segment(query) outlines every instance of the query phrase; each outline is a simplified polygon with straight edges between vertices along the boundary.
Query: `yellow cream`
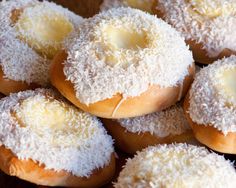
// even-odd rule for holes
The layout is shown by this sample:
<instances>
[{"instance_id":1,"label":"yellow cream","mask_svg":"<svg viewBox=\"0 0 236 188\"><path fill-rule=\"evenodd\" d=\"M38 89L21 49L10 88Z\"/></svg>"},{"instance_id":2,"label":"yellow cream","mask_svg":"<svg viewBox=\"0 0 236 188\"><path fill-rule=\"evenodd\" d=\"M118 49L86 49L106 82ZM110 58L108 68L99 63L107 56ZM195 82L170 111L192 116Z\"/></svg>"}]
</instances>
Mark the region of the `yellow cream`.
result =
<instances>
[{"instance_id":1,"label":"yellow cream","mask_svg":"<svg viewBox=\"0 0 236 188\"><path fill-rule=\"evenodd\" d=\"M25 42L39 53L48 57L48 58L52 58L55 54L61 47L61 43L68 34L73 30L73 26L71 22L63 15L53 10L49 12L44 11L43 15L38 13L43 9L42 4L38 4L37 6L31 7L26 8L19 17L19 18L16 24L16 28L19 33L19 37L25 41ZM33 10L31 11L37 13L30 16L26 13L28 8Z\"/></svg>"}]
</instances>

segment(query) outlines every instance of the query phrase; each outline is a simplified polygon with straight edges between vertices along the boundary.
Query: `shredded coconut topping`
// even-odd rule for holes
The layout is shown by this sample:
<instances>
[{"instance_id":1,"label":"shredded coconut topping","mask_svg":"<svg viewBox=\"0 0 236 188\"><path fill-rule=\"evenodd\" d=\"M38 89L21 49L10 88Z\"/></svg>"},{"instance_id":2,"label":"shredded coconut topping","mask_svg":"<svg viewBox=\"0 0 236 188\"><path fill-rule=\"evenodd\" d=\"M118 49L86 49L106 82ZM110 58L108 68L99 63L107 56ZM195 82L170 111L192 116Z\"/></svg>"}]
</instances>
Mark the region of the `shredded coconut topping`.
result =
<instances>
[{"instance_id":1,"label":"shredded coconut topping","mask_svg":"<svg viewBox=\"0 0 236 188\"><path fill-rule=\"evenodd\" d=\"M111 0L104 0L100 7L101 12L102 11L105 11L111 9L111 8L126 7L136 8L141 10L146 11L150 13L152 13L152 8L154 1L155 0Z\"/></svg>"},{"instance_id":2,"label":"shredded coconut topping","mask_svg":"<svg viewBox=\"0 0 236 188\"><path fill-rule=\"evenodd\" d=\"M76 96L82 103L87 104L94 103L109 98L118 93L122 94L124 98L138 96L147 90L150 85L158 85L161 87L171 87L182 83L186 75L188 75L188 67L193 63L192 55L179 33L169 25L154 16L138 10L129 8L110 9L110 10L101 13L89 19L81 25L79 36L66 41L68 55L68 59L64 64L64 73L67 79L73 83L76 92Z\"/></svg>"},{"instance_id":3,"label":"shredded coconut topping","mask_svg":"<svg viewBox=\"0 0 236 188\"><path fill-rule=\"evenodd\" d=\"M24 160L31 159L40 164L44 164L46 169L52 169L56 171L65 170L72 173L74 175L82 177L89 177L93 170L104 167L109 164L112 152L114 152L112 138L108 136L100 121L95 117L83 112L68 104L60 98L58 94L52 90L40 89L36 89L38 90L21 92L11 95L0 100L0 144L11 150L18 158Z\"/></svg>"},{"instance_id":4,"label":"shredded coconut topping","mask_svg":"<svg viewBox=\"0 0 236 188\"><path fill-rule=\"evenodd\" d=\"M236 56L231 56L231 57L216 61L216 62L200 70L200 72L196 74L196 76L190 90L190 102L189 113L192 120L198 124L212 126L225 134L225 135L229 132L236 132L236 93L230 95L224 85L226 83L222 83L222 74L227 70L231 70L236 69ZM232 78L234 83L234 85L236 80Z\"/></svg>"},{"instance_id":5,"label":"shredded coconut topping","mask_svg":"<svg viewBox=\"0 0 236 188\"><path fill-rule=\"evenodd\" d=\"M128 159L126 164L119 176L118 181L115 185L115 188L142 188L146 187L155 188L159 188L163 187L168 188L175 188L186 187L197 188L201 187L214 188L236 188L236 172L232 164L223 157L215 153L208 152L207 148L184 144L172 144L170 145L160 145L147 148L140 152L132 159Z\"/></svg>"},{"instance_id":6,"label":"shredded coconut topping","mask_svg":"<svg viewBox=\"0 0 236 188\"><path fill-rule=\"evenodd\" d=\"M82 21L82 18L63 8L53 3L50 3L46 1L40 2L33 0L12 0L8 1L4 0L0 3L0 64L6 79L9 79L17 81L23 81L29 83L36 83L41 85L45 85L49 83L49 71L50 61L45 56L39 55L36 51L23 41L24 40L19 39L20 31L17 31L16 24L13 23L11 19L13 10L26 11L37 5L42 4L42 15L43 13L43 9L52 10L57 13L62 15L72 23L75 30ZM33 11L28 11L30 17L35 15ZM30 35L35 35L38 33L30 33ZM38 12L35 13L38 14ZM26 35L26 33L23 34Z\"/></svg>"},{"instance_id":7,"label":"shredded coconut topping","mask_svg":"<svg viewBox=\"0 0 236 188\"><path fill-rule=\"evenodd\" d=\"M179 135L185 132L190 129L190 127L184 115L183 109L181 105L177 104L163 111L150 114L143 116L133 118L123 119L119 119L118 121L122 127L126 128L129 131L135 133L141 133L148 132L152 134L153 135L160 137L165 137L171 135Z\"/></svg>"},{"instance_id":8,"label":"shredded coconut topping","mask_svg":"<svg viewBox=\"0 0 236 188\"><path fill-rule=\"evenodd\" d=\"M235 39L236 31L236 0L158 0L157 10L164 13L164 20L172 25L188 40L190 39L202 44L204 49L206 50L209 57L215 57L219 55L224 49L229 49L236 52L236 37Z\"/></svg>"}]
</instances>

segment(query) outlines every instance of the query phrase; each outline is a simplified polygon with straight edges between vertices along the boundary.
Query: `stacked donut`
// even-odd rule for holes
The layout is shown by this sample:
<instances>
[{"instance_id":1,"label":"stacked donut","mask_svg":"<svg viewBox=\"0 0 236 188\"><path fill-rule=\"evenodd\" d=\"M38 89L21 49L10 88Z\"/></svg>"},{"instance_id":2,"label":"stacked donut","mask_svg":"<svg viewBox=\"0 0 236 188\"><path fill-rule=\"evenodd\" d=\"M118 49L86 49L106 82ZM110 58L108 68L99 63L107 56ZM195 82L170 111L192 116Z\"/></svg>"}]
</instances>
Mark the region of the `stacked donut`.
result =
<instances>
[{"instance_id":1,"label":"stacked donut","mask_svg":"<svg viewBox=\"0 0 236 188\"><path fill-rule=\"evenodd\" d=\"M99 187L111 181L116 170L114 143L117 148L131 155L137 153L134 158L128 160L114 187L223 187L234 188L236 184L236 172L232 164L223 157L203 147L195 146L196 140L214 150L225 153L236 154L236 62L233 24L236 17L234 0L229 1L219 0L210 1L204 0L176 1L148 0L129 0L103 1L100 12L87 20L52 2L32 0L10 0L0 2L0 92L8 96L0 100L0 169L7 174L41 185L52 186L85 187ZM212 64L197 71L196 77L194 60L203 64ZM227 27L221 28L216 24L220 22ZM224 180L218 182L219 177Z\"/></svg>"}]
</instances>

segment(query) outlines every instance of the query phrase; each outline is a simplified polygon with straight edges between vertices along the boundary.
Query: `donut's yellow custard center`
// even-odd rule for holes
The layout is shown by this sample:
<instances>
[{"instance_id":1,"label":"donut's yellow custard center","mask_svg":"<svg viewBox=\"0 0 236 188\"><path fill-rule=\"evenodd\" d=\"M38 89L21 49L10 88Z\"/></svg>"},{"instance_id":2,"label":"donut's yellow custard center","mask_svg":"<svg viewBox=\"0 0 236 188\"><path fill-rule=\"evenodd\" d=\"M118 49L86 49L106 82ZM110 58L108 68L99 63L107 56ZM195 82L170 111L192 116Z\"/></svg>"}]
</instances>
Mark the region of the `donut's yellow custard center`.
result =
<instances>
[{"instance_id":1,"label":"donut's yellow custard center","mask_svg":"<svg viewBox=\"0 0 236 188\"><path fill-rule=\"evenodd\" d=\"M193 10L199 14L210 18L214 18L220 16L224 16L234 14L236 13L235 8L236 8L236 4L235 3L233 4L229 2L220 0L188 0L191 5Z\"/></svg>"},{"instance_id":2,"label":"donut's yellow custard center","mask_svg":"<svg viewBox=\"0 0 236 188\"><path fill-rule=\"evenodd\" d=\"M39 97L30 97L24 100L20 103L20 107L15 111L15 115L19 122L22 127L28 127L34 132L41 137L45 138L46 134L50 142L54 145L79 146L78 140L82 139L87 139L94 133L95 129L94 127L91 127L91 120L87 114L79 111L73 107L68 105L63 102L57 100L49 99L43 97Z\"/></svg>"},{"instance_id":3,"label":"donut's yellow custard center","mask_svg":"<svg viewBox=\"0 0 236 188\"><path fill-rule=\"evenodd\" d=\"M139 9L147 12L152 13L152 8L154 1L155 0L123 0L123 4L124 3L129 6L133 8Z\"/></svg>"},{"instance_id":4,"label":"donut's yellow custard center","mask_svg":"<svg viewBox=\"0 0 236 188\"><path fill-rule=\"evenodd\" d=\"M231 101L236 101L236 68L232 68L232 69L221 70L217 77L220 81L220 83L217 87L218 90L223 91L224 96ZM236 107L236 103L232 102L230 102L230 104Z\"/></svg>"},{"instance_id":5,"label":"donut's yellow custard center","mask_svg":"<svg viewBox=\"0 0 236 188\"><path fill-rule=\"evenodd\" d=\"M108 43L111 43L109 44L117 49L121 49L136 50L140 48L144 48L147 46L147 42L145 33L144 32L140 33L134 32L136 31L131 32L124 29L119 29L112 27L110 27L106 30L108 38Z\"/></svg>"},{"instance_id":6,"label":"donut's yellow custard center","mask_svg":"<svg viewBox=\"0 0 236 188\"><path fill-rule=\"evenodd\" d=\"M29 7L25 9L19 17L16 23L16 28L19 34L19 37L25 41L28 45L34 49L39 53L46 56L51 59L55 54L61 47L61 43L65 38L73 29L73 25L65 16L60 13L53 10L45 11L41 13L44 7L40 4L33 7Z\"/></svg>"}]
</instances>

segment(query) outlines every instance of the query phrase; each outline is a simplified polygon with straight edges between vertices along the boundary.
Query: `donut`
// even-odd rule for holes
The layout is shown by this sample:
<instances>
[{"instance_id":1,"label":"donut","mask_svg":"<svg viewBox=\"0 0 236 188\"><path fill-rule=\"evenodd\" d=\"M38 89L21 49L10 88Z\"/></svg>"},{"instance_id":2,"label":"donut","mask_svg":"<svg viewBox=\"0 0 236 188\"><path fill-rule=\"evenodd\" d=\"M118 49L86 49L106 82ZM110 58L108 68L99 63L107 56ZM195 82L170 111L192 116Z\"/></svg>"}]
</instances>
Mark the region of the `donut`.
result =
<instances>
[{"instance_id":1,"label":"donut","mask_svg":"<svg viewBox=\"0 0 236 188\"><path fill-rule=\"evenodd\" d=\"M207 148L184 144L172 144L170 145L160 145L148 147L135 155L132 159L128 159L122 171L121 171L117 181L114 186L116 188L133 187L131 188L149 187L158 188L164 187L169 188L192 187L209 187L236 188L236 172L232 163L222 156L212 152L208 152Z\"/></svg>"},{"instance_id":2,"label":"donut","mask_svg":"<svg viewBox=\"0 0 236 188\"><path fill-rule=\"evenodd\" d=\"M234 0L175 0L155 0L155 6L154 10L155 14L162 18L178 30L184 36L186 41L190 46L190 48L193 52L193 56L196 62L203 64L209 64L215 61L224 57L228 57L236 54L236 39L235 35L236 27L236 1Z\"/></svg>"},{"instance_id":3,"label":"donut","mask_svg":"<svg viewBox=\"0 0 236 188\"><path fill-rule=\"evenodd\" d=\"M98 187L110 181L115 171L115 163L113 143L112 139L106 132L102 124L97 118L79 110L67 102L56 92L50 89L38 89L34 90L29 90L13 94L0 100L0 169L7 174L39 185L52 186L83 187Z\"/></svg>"},{"instance_id":4,"label":"donut","mask_svg":"<svg viewBox=\"0 0 236 188\"><path fill-rule=\"evenodd\" d=\"M189 123L193 130L194 134L198 141L202 143L210 148L219 152L232 154L236 154L236 78L236 56L230 56L230 57L219 60L215 62L211 65L201 69L199 73L197 73L194 81L188 94L185 99L184 105L185 113Z\"/></svg>"},{"instance_id":5,"label":"donut","mask_svg":"<svg viewBox=\"0 0 236 188\"><path fill-rule=\"evenodd\" d=\"M184 115L183 109L180 104L177 104L163 111L150 114L143 116L132 118L114 120L104 119L102 120L106 128L115 141L118 148L127 153L133 154L151 145L161 144L165 143L184 142L190 142L194 140L194 137L190 127Z\"/></svg>"},{"instance_id":6,"label":"donut","mask_svg":"<svg viewBox=\"0 0 236 188\"><path fill-rule=\"evenodd\" d=\"M153 10L154 0L111 0L104 0L100 7L101 12L102 11L105 11L111 8L125 7L129 7L139 9L141 10L152 14L153 12Z\"/></svg>"},{"instance_id":7,"label":"donut","mask_svg":"<svg viewBox=\"0 0 236 188\"><path fill-rule=\"evenodd\" d=\"M162 110L174 104L184 96L193 78L195 66L193 62L192 55L179 33L163 21L151 15L139 10L123 7L102 12L92 18L81 24L81 28L78 36L76 35L65 41L65 50L58 53L52 62L50 76L52 85L63 95L75 105L85 111L100 117L107 118L125 118L139 116Z\"/></svg>"},{"instance_id":8,"label":"donut","mask_svg":"<svg viewBox=\"0 0 236 188\"><path fill-rule=\"evenodd\" d=\"M34 0L9 0L9 1L0 1L0 83L0 92L7 95L12 92L16 92L43 86L49 85L49 69L51 60L58 51L62 49L63 45L63 41L70 33L79 28L79 24L82 22L82 18L56 4L45 1L41 2Z\"/></svg>"}]
</instances>

